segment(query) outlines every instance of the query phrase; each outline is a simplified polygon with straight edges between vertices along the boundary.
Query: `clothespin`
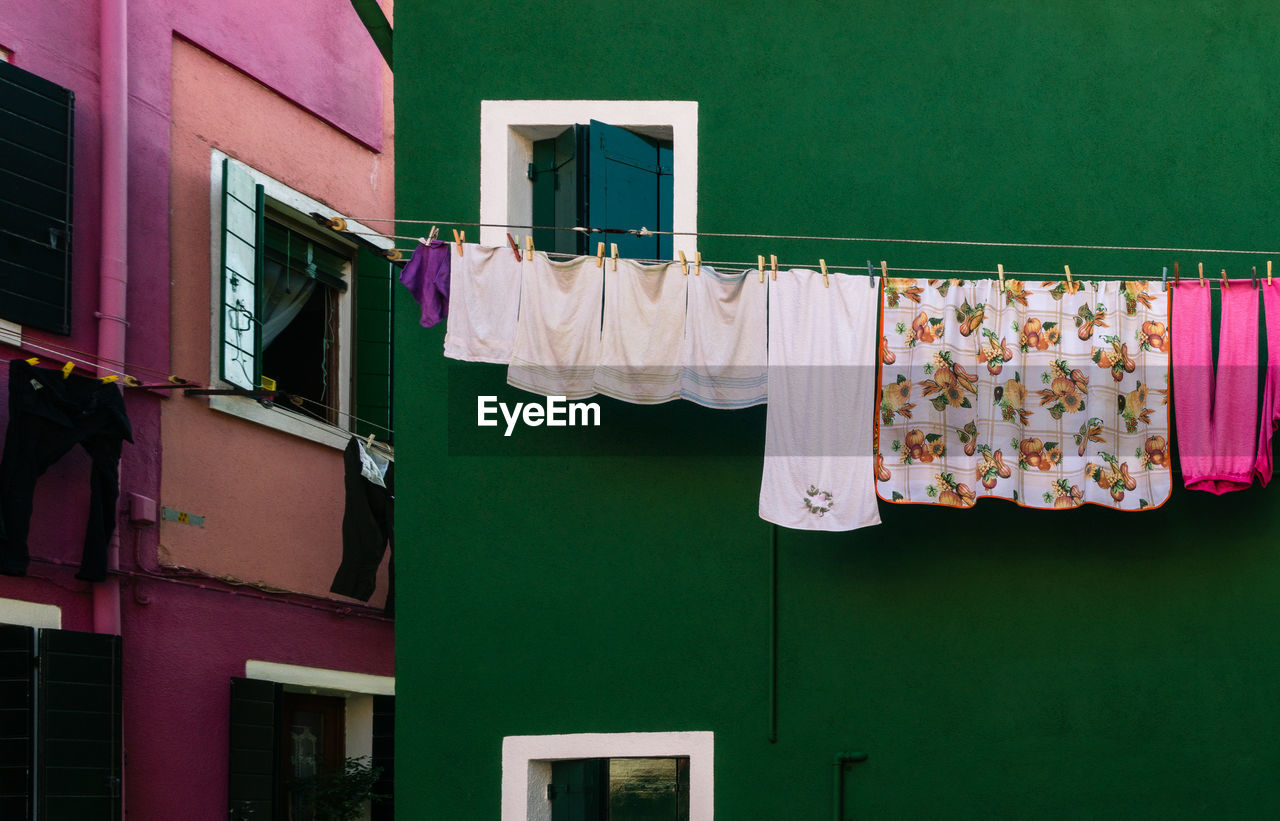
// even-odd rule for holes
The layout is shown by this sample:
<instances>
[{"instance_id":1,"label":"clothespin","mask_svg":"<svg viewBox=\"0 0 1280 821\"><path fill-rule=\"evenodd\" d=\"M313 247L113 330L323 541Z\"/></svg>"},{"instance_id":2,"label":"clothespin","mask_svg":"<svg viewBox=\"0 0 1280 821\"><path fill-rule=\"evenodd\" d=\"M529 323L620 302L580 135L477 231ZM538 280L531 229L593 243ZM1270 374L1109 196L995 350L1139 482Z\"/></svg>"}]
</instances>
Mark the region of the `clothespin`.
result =
<instances>
[{"instance_id":1,"label":"clothespin","mask_svg":"<svg viewBox=\"0 0 1280 821\"><path fill-rule=\"evenodd\" d=\"M618 261L619 255L617 243L610 243L610 255L613 262L613 271L617 272Z\"/></svg>"},{"instance_id":2,"label":"clothespin","mask_svg":"<svg viewBox=\"0 0 1280 821\"><path fill-rule=\"evenodd\" d=\"M99 382L103 384L109 384L117 381L120 378L114 374L99 378Z\"/></svg>"},{"instance_id":3,"label":"clothespin","mask_svg":"<svg viewBox=\"0 0 1280 821\"><path fill-rule=\"evenodd\" d=\"M1251 270L1252 286L1255 290L1259 287L1257 276L1257 266L1253 265Z\"/></svg>"},{"instance_id":4,"label":"clothespin","mask_svg":"<svg viewBox=\"0 0 1280 821\"><path fill-rule=\"evenodd\" d=\"M874 278L875 274L872 262L869 260L867 261L868 275L869 278Z\"/></svg>"},{"instance_id":5,"label":"clothespin","mask_svg":"<svg viewBox=\"0 0 1280 821\"><path fill-rule=\"evenodd\" d=\"M1069 265L1064 265L1064 269L1067 283L1067 293L1074 293L1074 285Z\"/></svg>"},{"instance_id":6,"label":"clothespin","mask_svg":"<svg viewBox=\"0 0 1280 821\"><path fill-rule=\"evenodd\" d=\"M452 229L453 238L457 252L459 257L463 257L464 253L463 246L465 242L465 232L460 232L456 229Z\"/></svg>"},{"instance_id":7,"label":"clothespin","mask_svg":"<svg viewBox=\"0 0 1280 821\"><path fill-rule=\"evenodd\" d=\"M688 275L688 264L686 255L684 251L680 250L678 253L680 260L683 275L687 277ZM603 243L601 243L600 248L601 255L603 252Z\"/></svg>"},{"instance_id":8,"label":"clothespin","mask_svg":"<svg viewBox=\"0 0 1280 821\"><path fill-rule=\"evenodd\" d=\"M141 387L142 383L135 377L126 375L123 378L123 383L125 386L134 388Z\"/></svg>"},{"instance_id":9,"label":"clothespin","mask_svg":"<svg viewBox=\"0 0 1280 821\"><path fill-rule=\"evenodd\" d=\"M1167 279L1168 275L1168 267L1164 265L1162 272L1162 286L1163 290L1167 291L1168 287Z\"/></svg>"},{"instance_id":10,"label":"clothespin","mask_svg":"<svg viewBox=\"0 0 1280 821\"><path fill-rule=\"evenodd\" d=\"M438 227L433 225L428 235L428 242L435 241L438 237L439 230Z\"/></svg>"},{"instance_id":11,"label":"clothespin","mask_svg":"<svg viewBox=\"0 0 1280 821\"><path fill-rule=\"evenodd\" d=\"M517 243L512 234L508 233L506 235L514 255L516 261L519 262L523 260Z\"/></svg>"},{"instance_id":12,"label":"clothespin","mask_svg":"<svg viewBox=\"0 0 1280 821\"><path fill-rule=\"evenodd\" d=\"M367 438L365 442L366 448L371 448L374 442L374 434L370 433Z\"/></svg>"},{"instance_id":13,"label":"clothespin","mask_svg":"<svg viewBox=\"0 0 1280 821\"><path fill-rule=\"evenodd\" d=\"M771 277L772 281L776 281L778 268L777 259L776 255L770 255Z\"/></svg>"},{"instance_id":14,"label":"clothespin","mask_svg":"<svg viewBox=\"0 0 1280 821\"><path fill-rule=\"evenodd\" d=\"M34 366L39 364L40 360L38 357L32 357L25 360L27 364Z\"/></svg>"},{"instance_id":15,"label":"clothespin","mask_svg":"<svg viewBox=\"0 0 1280 821\"><path fill-rule=\"evenodd\" d=\"M61 369L62 374L64 379L68 378L71 373L74 369L75 365L72 361L67 361Z\"/></svg>"},{"instance_id":16,"label":"clothespin","mask_svg":"<svg viewBox=\"0 0 1280 821\"><path fill-rule=\"evenodd\" d=\"M828 271L825 259L820 259L820 266L825 288L829 288L829 278Z\"/></svg>"},{"instance_id":17,"label":"clothespin","mask_svg":"<svg viewBox=\"0 0 1280 821\"><path fill-rule=\"evenodd\" d=\"M999 282L1002 290L1004 286L1005 276L1004 269L1002 264L998 263L998 272Z\"/></svg>"},{"instance_id":18,"label":"clothespin","mask_svg":"<svg viewBox=\"0 0 1280 821\"><path fill-rule=\"evenodd\" d=\"M531 235L526 235L525 240L525 252L530 261L532 261L535 249L533 239Z\"/></svg>"},{"instance_id":19,"label":"clothespin","mask_svg":"<svg viewBox=\"0 0 1280 821\"><path fill-rule=\"evenodd\" d=\"M881 264L881 276L882 280L887 278L887 265L886 261L882 260L880 266ZM874 287L874 283L873 279L869 279L868 283L870 287Z\"/></svg>"},{"instance_id":20,"label":"clothespin","mask_svg":"<svg viewBox=\"0 0 1280 821\"><path fill-rule=\"evenodd\" d=\"M605 251L605 242L599 242L597 249L597 268L602 268Z\"/></svg>"},{"instance_id":21,"label":"clothespin","mask_svg":"<svg viewBox=\"0 0 1280 821\"><path fill-rule=\"evenodd\" d=\"M1269 287L1272 283L1272 264L1271 260L1267 260L1267 283Z\"/></svg>"},{"instance_id":22,"label":"clothespin","mask_svg":"<svg viewBox=\"0 0 1280 821\"><path fill-rule=\"evenodd\" d=\"M1174 282L1175 286L1180 284L1179 263L1175 260L1174 269Z\"/></svg>"},{"instance_id":23,"label":"clothespin","mask_svg":"<svg viewBox=\"0 0 1280 821\"><path fill-rule=\"evenodd\" d=\"M1203 272L1203 264L1201 261L1198 265L1198 270L1199 280L1202 287L1205 287L1205 282Z\"/></svg>"},{"instance_id":24,"label":"clothespin","mask_svg":"<svg viewBox=\"0 0 1280 821\"><path fill-rule=\"evenodd\" d=\"M1221 269L1221 276L1223 284L1224 290L1229 288L1229 282L1226 275L1225 268Z\"/></svg>"},{"instance_id":25,"label":"clothespin","mask_svg":"<svg viewBox=\"0 0 1280 821\"><path fill-rule=\"evenodd\" d=\"M762 285L765 281L764 270L764 259L763 255L758 255L757 260L758 269L759 275L759 281Z\"/></svg>"},{"instance_id":26,"label":"clothespin","mask_svg":"<svg viewBox=\"0 0 1280 821\"><path fill-rule=\"evenodd\" d=\"M695 253L695 276L700 276L700 271L702 263L702 256L700 250Z\"/></svg>"},{"instance_id":27,"label":"clothespin","mask_svg":"<svg viewBox=\"0 0 1280 821\"><path fill-rule=\"evenodd\" d=\"M429 241L428 238L419 236L417 240L420 245L429 245Z\"/></svg>"}]
</instances>

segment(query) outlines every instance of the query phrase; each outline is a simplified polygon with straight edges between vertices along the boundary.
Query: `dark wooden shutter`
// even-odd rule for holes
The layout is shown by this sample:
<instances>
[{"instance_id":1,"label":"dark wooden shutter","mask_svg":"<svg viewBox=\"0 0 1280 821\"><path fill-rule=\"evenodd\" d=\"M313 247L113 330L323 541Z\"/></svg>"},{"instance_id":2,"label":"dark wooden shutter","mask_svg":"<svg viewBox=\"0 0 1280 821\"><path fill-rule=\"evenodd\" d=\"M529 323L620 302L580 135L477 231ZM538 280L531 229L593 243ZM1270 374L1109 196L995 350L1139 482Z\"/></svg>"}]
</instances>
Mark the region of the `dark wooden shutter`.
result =
<instances>
[{"instance_id":1,"label":"dark wooden shutter","mask_svg":"<svg viewBox=\"0 0 1280 821\"><path fill-rule=\"evenodd\" d=\"M43 821L116 821L121 818L121 642L118 636L43 629L39 634L39 689L37 725L41 743L37 775L38 817Z\"/></svg>"},{"instance_id":2,"label":"dark wooden shutter","mask_svg":"<svg viewBox=\"0 0 1280 821\"><path fill-rule=\"evenodd\" d=\"M671 230L672 195L672 144L591 120L584 173L588 176L585 225L597 228ZM619 234L606 237L609 242L617 242L621 256L652 259L670 259L672 245L670 235L641 236L630 234Z\"/></svg>"},{"instance_id":3,"label":"dark wooden shutter","mask_svg":"<svg viewBox=\"0 0 1280 821\"><path fill-rule=\"evenodd\" d=\"M271 821L277 817L277 724L281 686L272 682L252 679L232 678L230 690L228 817L233 821Z\"/></svg>"},{"instance_id":4,"label":"dark wooden shutter","mask_svg":"<svg viewBox=\"0 0 1280 821\"><path fill-rule=\"evenodd\" d=\"M353 431L363 437L371 433L380 440L389 441L392 427L392 323L395 273L392 263L362 247L358 252L356 262L356 322L354 406L355 425Z\"/></svg>"},{"instance_id":5,"label":"dark wooden shutter","mask_svg":"<svg viewBox=\"0 0 1280 821\"><path fill-rule=\"evenodd\" d=\"M389 797L372 803L371 810L371 821L394 821L394 746L395 696L374 695L373 700L372 765L382 769L382 774L374 789L376 794Z\"/></svg>"},{"instance_id":6,"label":"dark wooden shutter","mask_svg":"<svg viewBox=\"0 0 1280 821\"><path fill-rule=\"evenodd\" d=\"M24 821L31 818L31 803L33 767L33 726L35 630L31 627L0 625L0 818Z\"/></svg>"},{"instance_id":7,"label":"dark wooden shutter","mask_svg":"<svg viewBox=\"0 0 1280 821\"><path fill-rule=\"evenodd\" d=\"M74 93L6 62L0 61L0 318L62 334L70 334L73 135Z\"/></svg>"},{"instance_id":8,"label":"dark wooden shutter","mask_svg":"<svg viewBox=\"0 0 1280 821\"><path fill-rule=\"evenodd\" d=\"M552 763L552 783L550 787L552 802L552 821L605 821L607 813L608 759L583 759L556 761Z\"/></svg>"}]
</instances>

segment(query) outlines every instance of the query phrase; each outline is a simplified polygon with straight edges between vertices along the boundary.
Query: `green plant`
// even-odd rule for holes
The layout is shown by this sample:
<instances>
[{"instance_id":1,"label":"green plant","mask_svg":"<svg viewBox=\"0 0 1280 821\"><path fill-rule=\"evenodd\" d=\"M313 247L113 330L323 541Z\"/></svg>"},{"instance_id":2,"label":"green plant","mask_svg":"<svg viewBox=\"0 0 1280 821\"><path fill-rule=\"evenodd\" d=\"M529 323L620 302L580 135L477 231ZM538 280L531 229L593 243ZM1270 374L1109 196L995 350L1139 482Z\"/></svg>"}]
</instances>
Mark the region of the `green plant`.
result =
<instances>
[{"instance_id":1,"label":"green plant","mask_svg":"<svg viewBox=\"0 0 1280 821\"><path fill-rule=\"evenodd\" d=\"M382 774L382 768L373 766L368 756L345 758L343 769L318 774L295 782L294 790L308 794L314 804L316 821L353 821L361 816L368 801L391 797L375 792L375 787Z\"/></svg>"}]
</instances>

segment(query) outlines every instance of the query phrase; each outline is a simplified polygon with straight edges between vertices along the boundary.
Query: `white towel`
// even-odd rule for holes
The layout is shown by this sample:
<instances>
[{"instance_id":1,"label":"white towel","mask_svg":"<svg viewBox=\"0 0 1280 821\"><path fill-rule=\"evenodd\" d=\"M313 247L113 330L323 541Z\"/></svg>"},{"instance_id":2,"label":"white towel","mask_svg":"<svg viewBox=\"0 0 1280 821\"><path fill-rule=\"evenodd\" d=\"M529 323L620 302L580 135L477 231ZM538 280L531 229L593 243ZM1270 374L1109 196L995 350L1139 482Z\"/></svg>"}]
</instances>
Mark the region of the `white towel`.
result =
<instances>
[{"instance_id":1,"label":"white towel","mask_svg":"<svg viewBox=\"0 0 1280 821\"><path fill-rule=\"evenodd\" d=\"M809 270L779 272L778 279L770 282L768 392L765 457L759 509L759 517L783 526L800 529L842 531L880 523L874 485L873 433L876 390L876 331L879 301L878 278L831 274L829 288L824 288L822 274Z\"/></svg>"},{"instance_id":2,"label":"white towel","mask_svg":"<svg viewBox=\"0 0 1280 821\"><path fill-rule=\"evenodd\" d=\"M543 252L535 252L524 266L515 344L510 363L507 380L510 385L542 395L581 399L594 395L593 380L601 349L601 327L603 271L596 267L596 257L579 257L563 262L550 260Z\"/></svg>"},{"instance_id":3,"label":"white towel","mask_svg":"<svg viewBox=\"0 0 1280 821\"><path fill-rule=\"evenodd\" d=\"M688 300L682 356L683 367L681 393L684 398L708 407L725 409L742 408L764 403L767 399L767 325L766 318L768 286L759 282L757 271L753 269L739 274L722 274L704 265L700 275L688 276Z\"/></svg>"},{"instance_id":4,"label":"white towel","mask_svg":"<svg viewBox=\"0 0 1280 821\"><path fill-rule=\"evenodd\" d=\"M522 263L516 260L510 248L496 248L464 243L462 257L453 252L451 260L450 302L444 344L444 355L457 360L506 364L510 362L515 339L521 287Z\"/></svg>"},{"instance_id":5,"label":"white towel","mask_svg":"<svg viewBox=\"0 0 1280 821\"><path fill-rule=\"evenodd\" d=\"M602 394L637 404L655 404L674 400L680 397L680 357L685 318L686 280L678 263L643 265L631 260L618 260L615 272L612 260L606 260L603 323L600 361L595 373L594 386Z\"/></svg>"}]
</instances>

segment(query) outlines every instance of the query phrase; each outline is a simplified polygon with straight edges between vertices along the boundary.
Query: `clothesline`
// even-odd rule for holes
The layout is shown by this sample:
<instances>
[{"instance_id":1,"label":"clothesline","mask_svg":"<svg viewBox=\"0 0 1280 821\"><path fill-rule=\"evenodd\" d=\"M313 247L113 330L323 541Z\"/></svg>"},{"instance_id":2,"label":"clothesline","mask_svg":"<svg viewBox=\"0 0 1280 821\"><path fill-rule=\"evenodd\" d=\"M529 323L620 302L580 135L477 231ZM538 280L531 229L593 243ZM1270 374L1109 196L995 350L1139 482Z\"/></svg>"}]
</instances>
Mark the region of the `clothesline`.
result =
<instances>
[{"instance_id":1,"label":"clothesline","mask_svg":"<svg viewBox=\"0 0 1280 821\"><path fill-rule=\"evenodd\" d=\"M567 231L590 234L620 234L757 239L935 245L954 246L1146 252L1220 254L1232 254L1266 256L1280 256L1280 250L1268 250L1090 244L1064 244L997 241L948 240L919 238L855 237L698 231L662 231L645 228L635 229L612 229L514 224L411 219L354 217L346 219L361 223L392 223L533 230ZM392 235L379 235L412 240L418 238Z\"/></svg>"}]
</instances>

